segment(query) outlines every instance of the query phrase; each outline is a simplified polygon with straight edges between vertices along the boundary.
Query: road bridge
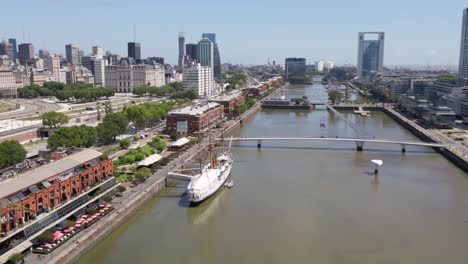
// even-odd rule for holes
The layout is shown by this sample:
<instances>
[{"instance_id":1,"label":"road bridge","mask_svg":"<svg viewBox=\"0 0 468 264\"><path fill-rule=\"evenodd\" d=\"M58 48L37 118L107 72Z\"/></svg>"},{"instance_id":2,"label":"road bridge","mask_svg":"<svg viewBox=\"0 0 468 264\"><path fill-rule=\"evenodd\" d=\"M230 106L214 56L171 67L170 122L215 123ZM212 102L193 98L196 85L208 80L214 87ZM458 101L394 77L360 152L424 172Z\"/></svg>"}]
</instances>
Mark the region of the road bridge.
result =
<instances>
[{"instance_id":1,"label":"road bridge","mask_svg":"<svg viewBox=\"0 0 468 264\"><path fill-rule=\"evenodd\" d=\"M250 141L257 142L257 148L261 148L263 141L323 141L346 142L354 142L356 145L356 151L363 151L364 143L386 144L397 145L401 145L401 152L406 152L406 146L420 146L436 148L440 148L445 149L443 144L423 142L406 141L385 139L375 139L353 138L345 138L313 137L252 137L244 138L234 137L232 138L226 138L225 141ZM221 140L219 137L215 140Z\"/></svg>"}]
</instances>

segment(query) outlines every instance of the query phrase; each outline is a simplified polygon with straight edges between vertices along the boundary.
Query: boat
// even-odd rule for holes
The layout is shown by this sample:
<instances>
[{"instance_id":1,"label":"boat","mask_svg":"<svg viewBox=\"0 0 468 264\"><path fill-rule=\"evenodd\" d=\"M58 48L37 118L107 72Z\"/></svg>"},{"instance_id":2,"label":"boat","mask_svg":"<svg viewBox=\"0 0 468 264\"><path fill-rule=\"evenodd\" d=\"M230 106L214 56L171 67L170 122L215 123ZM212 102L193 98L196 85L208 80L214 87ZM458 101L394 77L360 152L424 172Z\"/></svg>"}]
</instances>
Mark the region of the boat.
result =
<instances>
[{"instance_id":1,"label":"boat","mask_svg":"<svg viewBox=\"0 0 468 264\"><path fill-rule=\"evenodd\" d=\"M202 167L199 173L191 177L191 179L187 187L187 193L186 191L187 199L192 203L199 203L205 200L214 194L224 185L230 174L233 163L232 155L229 149L224 152L224 140L222 140L221 147L223 150L218 156L215 152L213 145L210 140L209 146L210 162Z\"/></svg>"},{"instance_id":2,"label":"boat","mask_svg":"<svg viewBox=\"0 0 468 264\"><path fill-rule=\"evenodd\" d=\"M225 187L232 188L234 184L232 179L230 179L226 181L224 185Z\"/></svg>"}]
</instances>

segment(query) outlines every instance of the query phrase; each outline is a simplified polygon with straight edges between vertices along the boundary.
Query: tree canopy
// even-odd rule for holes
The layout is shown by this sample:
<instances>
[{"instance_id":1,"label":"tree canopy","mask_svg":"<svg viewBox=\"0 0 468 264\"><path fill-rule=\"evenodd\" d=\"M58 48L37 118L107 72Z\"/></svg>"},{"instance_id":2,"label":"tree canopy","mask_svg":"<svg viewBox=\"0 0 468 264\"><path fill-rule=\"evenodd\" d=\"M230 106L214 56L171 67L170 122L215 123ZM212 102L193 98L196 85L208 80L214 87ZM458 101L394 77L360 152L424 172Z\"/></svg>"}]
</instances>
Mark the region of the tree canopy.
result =
<instances>
[{"instance_id":1,"label":"tree canopy","mask_svg":"<svg viewBox=\"0 0 468 264\"><path fill-rule=\"evenodd\" d=\"M156 103L136 105L132 105L125 109L125 114L130 122L131 122L138 128L144 128L148 124L155 123L162 119L166 117L167 113L173 109L173 103L164 102L162 103Z\"/></svg>"},{"instance_id":2,"label":"tree canopy","mask_svg":"<svg viewBox=\"0 0 468 264\"><path fill-rule=\"evenodd\" d=\"M56 112L48 112L41 115L43 126L44 126L52 128L58 128L68 123L69 121L69 117L66 115L62 113Z\"/></svg>"},{"instance_id":3,"label":"tree canopy","mask_svg":"<svg viewBox=\"0 0 468 264\"><path fill-rule=\"evenodd\" d=\"M14 165L18 163L23 161L26 157L26 153L27 153L23 146L17 141L16 141L10 140L12 141L5 141L0 143L0 168L3 168Z\"/></svg>"},{"instance_id":4,"label":"tree canopy","mask_svg":"<svg viewBox=\"0 0 468 264\"><path fill-rule=\"evenodd\" d=\"M92 127L83 125L81 126L63 127L56 131L48 140L48 148L54 150L60 147L70 148L73 147L84 147L88 148L94 145L96 141L96 129Z\"/></svg>"},{"instance_id":5,"label":"tree canopy","mask_svg":"<svg viewBox=\"0 0 468 264\"><path fill-rule=\"evenodd\" d=\"M337 90L333 90L328 93L329 98L332 102L334 104L342 98L342 94L338 91Z\"/></svg>"},{"instance_id":6,"label":"tree canopy","mask_svg":"<svg viewBox=\"0 0 468 264\"><path fill-rule=\"evenodd\" d=\"M35 98L41 96L54 96L61 101L67 101L73 99L80 101L94 101L101 97L108 97L114 94L112 89L106 88L97 88L92 85L81 82L74 83L68 84L64 84L56 82L45 82L42 87L34 84L26 86L17 89L18 96L22 98Z\"/></svg>"}]
</instances>

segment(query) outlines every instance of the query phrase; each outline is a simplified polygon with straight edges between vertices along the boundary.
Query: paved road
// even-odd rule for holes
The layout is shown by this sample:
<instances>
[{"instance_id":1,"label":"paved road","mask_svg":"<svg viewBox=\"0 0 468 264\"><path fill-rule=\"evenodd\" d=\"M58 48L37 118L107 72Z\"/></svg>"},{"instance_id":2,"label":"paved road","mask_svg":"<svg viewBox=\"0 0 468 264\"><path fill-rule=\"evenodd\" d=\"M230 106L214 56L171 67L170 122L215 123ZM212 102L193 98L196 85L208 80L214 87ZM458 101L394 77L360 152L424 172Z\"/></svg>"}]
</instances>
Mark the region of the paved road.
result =
<instances>
[{"instance_id":1,"label":"paved road","mask_svg":"<svg viewBox=\"0 0 468 264\"><path fill-rule=\"evenodd\" d=\"M40 114L47 112L59 110L60 106L56 104L50 103L45 102L41 100L31 99L6 99L3 101L15 104L19 104L26 108L20 111L0 113L0 120L27 117Z\"/></svg>"}]
</instances>

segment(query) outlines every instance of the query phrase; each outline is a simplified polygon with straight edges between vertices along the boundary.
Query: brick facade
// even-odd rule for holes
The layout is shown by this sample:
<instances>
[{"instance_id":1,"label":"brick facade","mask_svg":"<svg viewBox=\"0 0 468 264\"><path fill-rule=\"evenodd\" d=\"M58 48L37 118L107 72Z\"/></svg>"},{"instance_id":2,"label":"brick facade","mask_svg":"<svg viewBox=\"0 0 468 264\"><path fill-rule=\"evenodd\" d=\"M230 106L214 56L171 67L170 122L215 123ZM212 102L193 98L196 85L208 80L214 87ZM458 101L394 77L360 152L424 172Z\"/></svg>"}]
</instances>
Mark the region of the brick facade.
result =
<instances>
[{"instance_id":1,"label":"brick facade","mask_svg":"<svg viewBox=\"0 0 468 264\"><path fill-rule=\"evenodd\" d=\"M183 115L179 114L171 114L170 112L166 119L166 129L168 134L177 133L177 121L187 121L187 133L178 133L184 135L193 135L197 133L202 131L218 120L220 120L224 115L224 108L222 105L218 105L218 106L207 111L200 115L191 115L187 114Z\"/></svg>"},{"instance_id":2,"label":"brick facade","mask_svg":"<svg viewBox=\"0 0 468 264\"><path fill-rule=\"evenodd\" d=\"M79 195L90 188L108 178L112 173L112 159L107 159L99 162L88 168L88 162L79 165L86 168L64 180L60 180L58 175L52 175L48 180L51 185L34 193L31 192L22 199L13 204L0 209L0 232L5 233L33 219L38 215L46 211L52 210L57 206L66 201ZM29 190L23 190L25 193Z\"/></svg>"}]
</instances>

